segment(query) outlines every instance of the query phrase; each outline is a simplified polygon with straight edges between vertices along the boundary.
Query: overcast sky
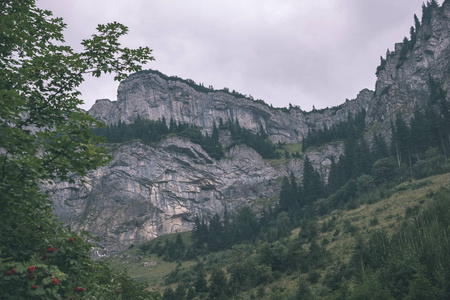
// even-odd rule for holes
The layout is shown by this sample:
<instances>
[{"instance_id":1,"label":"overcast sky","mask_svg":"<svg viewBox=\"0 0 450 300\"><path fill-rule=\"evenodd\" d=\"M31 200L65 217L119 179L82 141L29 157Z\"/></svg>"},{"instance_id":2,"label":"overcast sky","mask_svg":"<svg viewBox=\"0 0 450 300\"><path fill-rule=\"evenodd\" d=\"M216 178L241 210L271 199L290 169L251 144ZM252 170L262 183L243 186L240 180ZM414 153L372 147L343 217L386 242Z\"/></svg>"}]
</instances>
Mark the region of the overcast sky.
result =
<instances>
[{"instance_id":1,"label":"overcast sky","mask_svg":"<svg viewBox=\"0 0 450 300\"><path fill-rule=\"evenodd\" d=\"M97 24L117 21L129 26L130 33L122 39L124 47L150 46L156 60L143 67L158 70L165 74L191 79L206 86L213 85L215 89L229 88L265 101L277 107L287 106L291 103L309 111L313 105L317 108L339 105L347 99L354 99L360 90L365 88L374 89L376 68L388 48L392 50L396 42L401 42L404 36L409 36L409 29L414 23L413 17L414 13L421 19L421 0L215 0L37 0L38 7L53 11L54 15L63 18L68 26L65 33L67 43L77 49L80 41L93 33ZM82 108L89 109L96 99L105 98L116 100L118 83L109 76L99 79L89 77L80 88L85 104Z\"/></svg>"}]
</instances>

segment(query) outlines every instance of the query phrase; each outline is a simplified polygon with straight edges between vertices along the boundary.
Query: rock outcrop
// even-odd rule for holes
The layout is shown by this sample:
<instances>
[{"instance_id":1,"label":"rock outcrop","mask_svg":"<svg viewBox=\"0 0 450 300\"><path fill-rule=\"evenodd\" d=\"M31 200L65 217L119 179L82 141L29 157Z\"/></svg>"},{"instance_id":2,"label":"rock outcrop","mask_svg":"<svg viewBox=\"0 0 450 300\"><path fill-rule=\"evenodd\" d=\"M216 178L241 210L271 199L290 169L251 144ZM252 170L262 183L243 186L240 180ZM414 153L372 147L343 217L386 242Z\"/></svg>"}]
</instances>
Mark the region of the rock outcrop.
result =
<instances>
[{"instance_id":1,"label":"rock outcrop","mask_svg":"<svg viewBox=\"0 0 450 300\"><path fill-rule=\"evenodd\" d=\"M168 77L156 71L149 70L134 74L119 84L118 92L118 101L114 102L106 99L97 100L89 112L92 116L108 125L120 122L131 123L139 116L143 119L159 120L164 117L168 121L171 117L177 122L184 122L198 126L205 132L211 132L215 121L217 125L221 119L225 122L229 120L238 120L241 126L256 133L262 128L266 131L273 142L299 143L307 134L309 129L322 128L345 120L349 112L355 114L368 107L373 92L366 89L360 92L356 99L346 102L338 107L305 113L301 109L294 107L287 109L273 108L262 102L234 95L223 90L217 91L205 89L175 77Z\"/></svg>"},{"instance_id":2,"label":"rock outcrop","mask_svg":"<svg viewBox=\"0 0 450 300\"><path fill-rule=\"evenodd\" d=\"M379 70L374 97L370 102L367 113L368 126L381 125L379 129L385 133L390 132L390 123L398 110L407 119L412 116L415 107L425 104L430 96L430 78L445 91L450 91L450 2L446 1L440 8L431 10L431 16L425 19L415 33L415 43L409 40L408 44L400 43L396 44L393 52L388 51L385 66ZM405 46L411 49L406 49L402 50Z\"/></svg>"},{"instance_id":3,"label":"rock outcrop","mask_svg":"<svg viewBox=\"0 0 450 300\"><path fill-rule=\"evenodd\" d=\"M259 199L277 199L281 177L293 173L298 175L302 173L302 160L292 159L289 164L275 167L267 163L253 149L240 145L232 147L223 159L215 161L198 145L177 137L170 137L153 147L137 141L128 142L111 149L114 158L109 165L90 172L83 182L79 181L74 184L62 182L47 187L54 202L55 212L61 221L71 224L74 229L87 231L102 237L100 244L109 253L126 249L131 244L138 244L164 234L191 230L194 216L210 218L215 213L222 213L225 207L231 210L246 205L257 207ZM309 156L317 169L326 171L331 158L342 152L342 144L326 146L326 157L311 152Z\"/></svg>"}]
</instances>

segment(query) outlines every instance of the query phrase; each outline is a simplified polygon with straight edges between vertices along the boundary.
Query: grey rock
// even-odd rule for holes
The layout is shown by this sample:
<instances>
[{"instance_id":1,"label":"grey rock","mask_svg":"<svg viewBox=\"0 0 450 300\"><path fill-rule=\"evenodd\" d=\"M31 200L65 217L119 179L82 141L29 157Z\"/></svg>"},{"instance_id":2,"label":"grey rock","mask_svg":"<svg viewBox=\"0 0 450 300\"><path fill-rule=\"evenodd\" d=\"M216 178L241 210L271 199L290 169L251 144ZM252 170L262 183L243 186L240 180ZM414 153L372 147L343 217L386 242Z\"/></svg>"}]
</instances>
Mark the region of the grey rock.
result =
<instances>
[{"instance_id":1,"label":"grey rock","mask_svg":"<svg viewBox=\"0 0 450 300\"><path fill-rule=\"evenodd\" d=\"M449 61L450 53L450 4L447 0L439 9L433 10L431 19L420 26L417 32L417 40L413 48L408 53L404 62L399 64L401 48L404 46L400 43L395 45L395 51L388 52L385 69L379 72L374 96L369 105L367 115L368 128L375 127L388 138L390 134L390 122L395 119L395 115L398 111L407 120L411 119L415 106L422 106L428 101L430 94L427 82L431 76L447 92L450 87L450 65ZM450 100L448 93L446 101Z\"/></svg>"},{"instance_id":2,"label":"grey rock","mask_svg":"<svg viewBox=\"0 0 450 300\"><path fill-rule=\"evenodd\" d=\"M139 116L144 119L156 120L164 118L168 121L172 118L177 122L184 122L198 126L204 132L211 133L214 123L218 124L221 118L224 123L228 120L237 120L241 126L256 133L262 128L266 131L273 142L299 143L307 134L309 129L323 128L325 125L329 127L346 119L348 112L356 113L363 109L367 109L373 92L366 89L360 92L356 99L345 103L337 107L306 113L298 108L285 109L273 108L265 104L246 98L237 97L224 91L199 91L176 78L170 78L164 77L152 71L143 71L130 76L119 85L118 94L118 101L112 102L106 99L98 100L89 111L92 116L108 125L117 123L121 121L128 124L133 122Z\"/></svg>"},{"instance_id":3,"label":"grey rock","mask_svg":"<svg viewBox=\"0 0 450 300\"><path fill-rule=\"evenodd\" d=\"M53 200L55 212L61 221L68 223L76 230L85 230L103 238L100 244L107 254L127 249L132 243L136 245L164 234L186 231L192 229L192 221L195 216L202 218L210 218L216 213L221 214L226 206L231 211L248 204L258 209L258 199L276 199L279 193L280 177L289 175L291 171L299 176L302 172L303 160L293 159L277 168L265 162L257 152L250 148L240 145L232 147L223 159L215 162L200 146L182 138L170 137L155 146L149 146L137 141L122 144L111 150L114 158L109 165L90 172L84 181L79 180L74 184L60 182L46 187ZM327 159L312 150L308 155L317 168L327 169ZM321 150L328 156L337 157L342 153L342 145L328 146Z\"/></svg>"},{"instance_id":4,"label":"grey rock","mask_svg":"<svg viewBox=\"0 0 450 300\"><path fill-rule=\"evenodd\" d=\"M146 267L153 267L158 265L159 264L155 261L145 261L147 262L143 262L143 266Z\"/></svg>"}]
</instances>

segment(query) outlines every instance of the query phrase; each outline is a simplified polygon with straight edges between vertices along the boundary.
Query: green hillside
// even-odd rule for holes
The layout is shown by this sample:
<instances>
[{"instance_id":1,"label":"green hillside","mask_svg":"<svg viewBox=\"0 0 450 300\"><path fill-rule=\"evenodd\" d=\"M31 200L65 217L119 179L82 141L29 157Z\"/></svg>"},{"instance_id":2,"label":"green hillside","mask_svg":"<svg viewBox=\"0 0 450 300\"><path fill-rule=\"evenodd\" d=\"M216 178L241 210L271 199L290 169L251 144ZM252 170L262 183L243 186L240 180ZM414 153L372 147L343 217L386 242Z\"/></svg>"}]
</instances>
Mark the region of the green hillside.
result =
<instances>
[{"instance_id":1,"label":"green hillside","mask_svg":"<svg viewBox=\"0 0 450 300\"><path fill-rule=\"evenodd\" d=\"M447 235L450 218L439 220L439 214L449 217L450 208L450 172L418 180L410 180L383 190L379 199L371 204L365 203L351 210L338 209L326 215L309 220L302 226L296 228L286 237L269 242L265 237L253 243L246 243L235 245L229 250L199 255L192 259L180 261L165 261L163 257L142 250L150 249L157 244L163 244L168 240L175 242L177 234L163 236L151 241L144 247L134 247L111 258L110 262L113 269L122 270L127 268L130 275L140 281L149 282L149 288L156 288L170 292L167 288L183 290L187 293L189 287L195 287L200 266L204 271L205 277L211 286L213 273L220 269L225 276L228 291L224 299L298 299L299 293L304 293L305 299L371 299L358 297L361 291L374 289L370 293L374 295L390 295L396 299L420 299L418 298L405 298L415 294L414 284L421 284L421 290L428 286L431 293L443 295L445 287L426 278L427 266L422 265L422 251L431 251L434 259L440 261L435 265L444 267L448 260L438 254L449 250ZM411 270L400 268L403 273L401 289L386 286L375 279L386 272L373 266L383 266L386 260L395 259L396 263L411 265ZM406 236L414 236L417 222L429 219L432 224L424 225L419 228L420 232L418 239L410 239ZM190 246L190 231L180 235L186 247ZM406 253L395 258L392 253L383 255L379 252L387 252L401 249ZM372 249L380 239L387 244L381 249ZM425 240L442 237L441 242L427 244ZM404 241L404 246L394 245L400 236ZM205 299L209 299L210 287L201 295ZM359 201L364 202L369 195L367 193L359 197ZM448 277L448 270L442 269L440 276ZM379 260L374 262L368 261L375 257ZM413 243L424 243L421 247ZM428 231L430 236L426 237Z\"/></svg>"}]
</instances>

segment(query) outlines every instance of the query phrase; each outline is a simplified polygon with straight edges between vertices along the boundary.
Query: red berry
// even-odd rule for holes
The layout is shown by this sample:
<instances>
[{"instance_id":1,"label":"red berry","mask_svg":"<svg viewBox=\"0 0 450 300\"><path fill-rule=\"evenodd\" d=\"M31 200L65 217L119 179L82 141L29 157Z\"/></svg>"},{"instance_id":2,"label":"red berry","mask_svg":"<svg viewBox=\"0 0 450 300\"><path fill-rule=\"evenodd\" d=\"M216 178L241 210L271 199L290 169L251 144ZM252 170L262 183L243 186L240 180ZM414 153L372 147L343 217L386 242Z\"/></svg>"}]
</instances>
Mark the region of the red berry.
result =
<instances>
[{"instance_id":1,"label":"red berry","mask_svg":"<svg viewBox=\"0 0 450 300\"><path fill-rule=\"evenodd\" d=\"M7 272L7 275L15 275L16 274L15 269L16 268L12 268L11 270Z\"/></svg>"},{"instance_id":2,"label":"red berry","mask_svg":"<svg viewBox=\"0 0 450 300\"><path fill-rule=\"evenodd\" d=\"M54 278L53 278L51 283L54 285L58 285L59 283L59 282L56 277Z\"/></svg>"},{"instance_id":3,"label":"red berry","mask_svg":"<svg viewBox=\"0 0 450 300\"><path fill-rule=\"evenodd\" d=\"M74 238L72 237L70 237L69 240L70 243L73 243L74 242Z\"/></svg>"},{"instance_id":4,"label":"red berry","mask_svg":"<svg viewBox=\"0 0 450 300\"><path fill-rule=\"evenodd\" d=\"M38 287L38 285L33 285L31 288L34 290L36 290Z\"/></svg>"}]
</instances>

